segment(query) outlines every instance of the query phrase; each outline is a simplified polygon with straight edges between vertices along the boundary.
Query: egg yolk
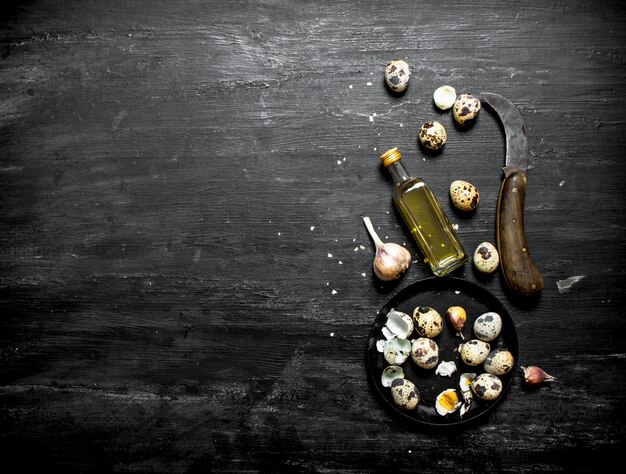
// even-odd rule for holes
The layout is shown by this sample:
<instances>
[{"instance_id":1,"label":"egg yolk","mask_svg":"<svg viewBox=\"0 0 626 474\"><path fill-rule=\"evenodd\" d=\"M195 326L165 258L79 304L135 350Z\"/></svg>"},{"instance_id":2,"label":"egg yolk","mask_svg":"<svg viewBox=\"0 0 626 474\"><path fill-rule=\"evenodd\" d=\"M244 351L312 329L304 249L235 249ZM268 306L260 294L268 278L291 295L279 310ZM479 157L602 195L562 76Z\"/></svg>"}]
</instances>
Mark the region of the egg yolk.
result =
<instances>
[{"instance_id":1,"label":"egg yolk","mask_svg":"<svg viewBox=\"0 0 626 474\"><path fill-rule=\"evenodd\" d=\"M458 402L458 397L456 393L452 391L450 392L445 392L441 397L439 401L440 405L446 410L451 410L455 408Z\"/></svg>"}]
</instances>

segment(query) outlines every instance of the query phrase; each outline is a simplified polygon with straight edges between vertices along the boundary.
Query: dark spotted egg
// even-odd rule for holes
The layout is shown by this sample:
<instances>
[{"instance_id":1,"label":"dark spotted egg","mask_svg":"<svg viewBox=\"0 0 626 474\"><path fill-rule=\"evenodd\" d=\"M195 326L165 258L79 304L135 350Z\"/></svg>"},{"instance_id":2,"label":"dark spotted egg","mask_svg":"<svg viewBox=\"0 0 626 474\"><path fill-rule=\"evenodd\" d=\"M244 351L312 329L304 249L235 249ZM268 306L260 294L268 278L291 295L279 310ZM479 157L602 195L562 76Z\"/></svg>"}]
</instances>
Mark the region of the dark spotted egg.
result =
<instances>
[{"instance_id":1,"label":"dark spotted egg","mask_svg":"<svg viewBox=\"0 0 626 474\"><path fill-rule=\"evenodd\" d=\"M488 312L479 316L474 322L473 329L476 336L480 340L489 342L492 341L498 337L502 329L502 320L499 314L492 312Z\"/></svg>"},{"instance_id":2,"label":"dark spotted egg","mask_svg":"<svg viewBox=\"0 0 626 474\"><path fill-rule=\"evenodd\" d=\"M408 87L411 74L409 65L403 60L390 60L385 68L385 80L388 87L393 91L399 93L404 91Z\"/></svg>"},{"instance_id":3,"label":"dark spotted egg","mask_svg":"<svg viewBox=\"0 0 626 474\"><path fill-rule=\"evenodd\" d=\"M480 201L480 195L476 187L472 184L466 181L460 180L456 180L451 183L449 191L451 200L455 207L465 212L473 211L478 205Z\"/></svg>"},{"instance_id":4,"label":"dark spotted egg","mask_svg":"<svg viewBox=\"0 0 626 474\"><path fill-rule=\"evenodd\" d=\"M433 151L438 151L444 146L447 140L447 135L444 127L439 121L426 121L420 128L418 134L418 138L421 144L426 148Z\"/></svg>"},{"instance_id":5,"label":"dark spotted egg","mask_svg":"<svg viewBox=\"0 0 626 474\"><path fill-rule=\"evenodd\" d=\"M401 408L408 411L415 409L420 400L419 392L416 386L409 380L402 378L395 378L391 384L391 392L394 403Z\"/></svg>"},{"instance_id":6,"label":"dark spotted egg","mask_svg":"<svg viewBox=\"0 0 626 474\"><path fill-rule=\"evenodd\" d=\"M413 341L411 349L411 356L414 362L420 367L424 369L432 369L437 365L439 358L439 349L437 344L433 339L421 337Z\"/></svg>"},{"instance_id":7,"label":"dark spotted egg","mask_svg":"<svg viewBox=\"0 0 626 474\"><path fill-rule=\"evenodd\" d=\"M453 106L453 115L456 122L460 125L469 125L475 121L481 109L481 103L478 98L470 94L460 94L457 98Z\"/></svg>"},{"instance_id":8,"label":"dark spotted egg","mask_svg":"<svg viewBox=\"0 0 626 474\"><path fill-rule=\"evenodd\" d=\"M494 400L501 394L503 387L502 382L498 376L487 373L483 373L473 380L471 384L471 388L475 395L484 400L488 400L489 401Z\"/></svg>"}]
</instances>

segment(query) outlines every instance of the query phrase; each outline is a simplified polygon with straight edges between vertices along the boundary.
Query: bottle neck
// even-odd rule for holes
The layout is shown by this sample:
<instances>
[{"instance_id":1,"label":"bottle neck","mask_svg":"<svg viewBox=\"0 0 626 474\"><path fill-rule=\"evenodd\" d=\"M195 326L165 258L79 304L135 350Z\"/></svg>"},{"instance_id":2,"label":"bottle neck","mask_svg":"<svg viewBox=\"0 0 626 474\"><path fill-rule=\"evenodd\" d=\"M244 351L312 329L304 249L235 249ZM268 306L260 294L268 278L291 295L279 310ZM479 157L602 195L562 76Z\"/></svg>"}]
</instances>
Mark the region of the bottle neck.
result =
<instances>
[{"instance_id":1,"label":"bottle neck","mask_svg":"<svg viewBox=\"0 0 626 474\"><path fill-rule=\"evenodd\" d=\"M387 167L396 185L397 186L410 179L410 176L404 167L400 160L398 160Z\"/></svg>"}]
</instances>

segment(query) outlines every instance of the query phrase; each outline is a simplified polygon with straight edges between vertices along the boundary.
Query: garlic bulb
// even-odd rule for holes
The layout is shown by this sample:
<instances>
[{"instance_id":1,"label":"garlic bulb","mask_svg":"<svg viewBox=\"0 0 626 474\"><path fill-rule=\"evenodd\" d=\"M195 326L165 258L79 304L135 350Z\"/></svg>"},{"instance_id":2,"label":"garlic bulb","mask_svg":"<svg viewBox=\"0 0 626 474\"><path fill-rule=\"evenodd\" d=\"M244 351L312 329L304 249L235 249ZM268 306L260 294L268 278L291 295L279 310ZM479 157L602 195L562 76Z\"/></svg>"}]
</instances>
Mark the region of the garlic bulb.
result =
<instances>
[{"instance_id":1,"label":"garlic bulb","mask_svg":"<svg viewBox=\"0 0 626 474\"><path fill-rule=\"evenodd\" d=\"M539 384L545 381L550 382L556 380L556 378L548 374L542 369L536 366L529 366L527 367L521 367L523 371L524 378L526 383L530 385L534 385Z\"/></svg>"},{"instance_id":2,"label":"garlic bulb","mask_svg":"<svg viewBox=\"0 0 626 474\"><path fill-rule=\"evenodd\" d=\"M410 252L400 245L393 243L383 243L375 231L369 217L363 217L363 220L376 248L376 252L373 264L374 273L380 280L389 281L399 278L408 268L410 264L411 258Z\"/></svg>"}]
</instances>

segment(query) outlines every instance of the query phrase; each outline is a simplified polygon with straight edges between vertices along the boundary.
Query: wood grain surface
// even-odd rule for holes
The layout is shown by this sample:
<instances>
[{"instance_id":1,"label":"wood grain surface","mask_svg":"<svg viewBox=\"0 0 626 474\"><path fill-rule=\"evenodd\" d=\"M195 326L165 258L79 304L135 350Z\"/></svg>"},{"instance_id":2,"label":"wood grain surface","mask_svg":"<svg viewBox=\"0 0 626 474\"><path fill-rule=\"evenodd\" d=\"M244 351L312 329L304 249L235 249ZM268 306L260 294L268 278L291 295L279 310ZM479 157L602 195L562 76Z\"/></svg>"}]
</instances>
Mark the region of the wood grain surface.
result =
<instances>
[{"instance_id":1,"label":"wood grain surface","mask_svg":"<svg viewBox=\"0 0 626 474\"><path fill-rule=\"evenodd\" d=\"M625 448L625 285L626 9L622 1L499 2L259 1L30 1L5 4L0 11L0 459L3 472L597 472ZM379 154L398 145L410 172L425 179L442 202L469 253L482 241L495 241L496 208L504 161L504 136L495 117L485 110L470 130L457 129L450 115L434 108L431 94L443 83L469 93L502 93L517 105L525 118L531 152L524 226L529 247L546 283L538 300L517 299L506 291L501 274L483 278L468 264L454 275L481 285L503 301L517 324L521 365L538 365L559 378L556 383L529 390L518 375L502 404L482 424L454 433L429 433L403 423L384 410L368 384L365 357L368 333L378 311L396 291L431 274L391 204L392 181L379 164ZM407 244L415 263L399 282L381 285L370 268L374 251L361 217L370 216L383 240ZM456 178L473 182L482 194L478 209L471 217L455 213L446 192ZM416 134L422 122L439 119L448 129L448 142L440 155L427 155L418 147ZM409 89L401 96L390 94L383 82L384 64L393 57L407 60L413 72Z\"/></svg>"}]
</instances>

